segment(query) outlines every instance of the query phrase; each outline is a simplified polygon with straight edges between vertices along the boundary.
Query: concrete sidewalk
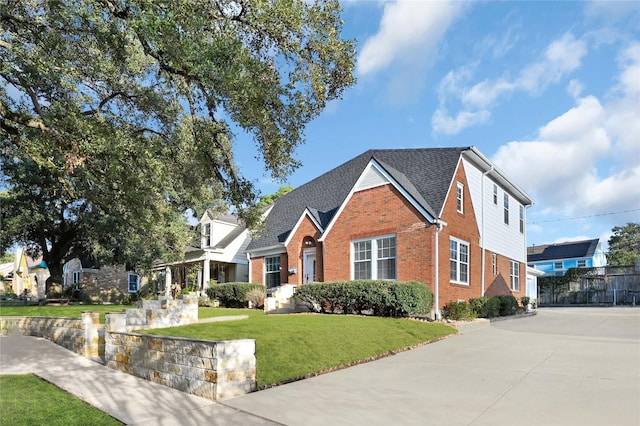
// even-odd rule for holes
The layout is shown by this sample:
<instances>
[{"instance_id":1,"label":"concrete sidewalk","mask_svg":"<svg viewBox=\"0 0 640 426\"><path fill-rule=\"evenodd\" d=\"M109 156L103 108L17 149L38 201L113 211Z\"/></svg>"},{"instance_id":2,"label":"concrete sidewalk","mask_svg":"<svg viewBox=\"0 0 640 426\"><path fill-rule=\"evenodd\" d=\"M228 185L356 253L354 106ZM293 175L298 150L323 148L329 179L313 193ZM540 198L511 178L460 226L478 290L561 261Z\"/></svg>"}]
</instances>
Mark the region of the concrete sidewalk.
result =
<instances>
[{"instance_id":1,"label":"concrete sidewalk","mask_svg":"<svg viewBox=\"0 0 640 426\"><path fill-rule=\"evenodd\" d=\"M76 354L44 339L22 336L18 331L6 336L0 337L0 374L23 374L32 373L52 383L128 425L271 425L275 423L233 408L227 407L210 400L194 396L111 369Z\"/></svg>"}]
</instances>

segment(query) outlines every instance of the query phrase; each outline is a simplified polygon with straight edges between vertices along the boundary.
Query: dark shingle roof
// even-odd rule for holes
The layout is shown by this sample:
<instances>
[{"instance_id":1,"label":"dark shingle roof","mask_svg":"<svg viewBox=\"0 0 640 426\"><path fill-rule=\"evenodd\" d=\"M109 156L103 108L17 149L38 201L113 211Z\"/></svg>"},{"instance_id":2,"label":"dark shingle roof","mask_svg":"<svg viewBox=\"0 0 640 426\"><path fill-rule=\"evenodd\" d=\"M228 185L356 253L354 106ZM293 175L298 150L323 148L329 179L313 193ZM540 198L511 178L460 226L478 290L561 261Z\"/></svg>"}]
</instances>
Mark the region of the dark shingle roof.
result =
<instances>
[{"instance_id":1,"label":"dark shingle roof","mask_svg":"<svg viewBox=\"0 0 640 426\"><path fill-rule=\"evenodd\" d=\"M307 207L323 228L327 226L351 190L369 162L373 159L407 191L427 212L437 217L441 211L461 153L469 148L458 148L393 149L387 150L369 150L277 199L266 220L263 233L255 237L247 249L252 250L275 246L284 242L300 217Z\"/></svg>"},{"instance_id":2,"label":"dark shingle roof","mask_svg":"<svg viewBox=\"0 0 640 426\"><path fill-rule=\"evenodd\" d=\"M574 258L592 257L596 250L600 239L591 239L587 240L545 245L533 246L527 247L527 262L533 262L555 260Z\"/></svg>"}]
</instances>

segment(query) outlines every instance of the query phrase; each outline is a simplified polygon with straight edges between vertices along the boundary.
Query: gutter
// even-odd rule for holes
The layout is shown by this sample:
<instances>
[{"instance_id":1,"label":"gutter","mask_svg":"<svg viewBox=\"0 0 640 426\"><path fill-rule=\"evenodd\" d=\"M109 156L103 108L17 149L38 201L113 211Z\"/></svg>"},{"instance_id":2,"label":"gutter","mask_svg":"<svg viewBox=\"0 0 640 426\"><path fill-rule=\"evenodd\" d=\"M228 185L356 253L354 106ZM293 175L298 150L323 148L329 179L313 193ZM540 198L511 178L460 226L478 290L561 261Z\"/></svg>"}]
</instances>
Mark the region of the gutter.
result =
<instances>
[{"instance_id":1,"label":"gutter","mask_svg":"<svg viewBox=\"0 0 640 426\"><path fill-rule=\"evenodd\" d=\"M440 219L436 219L435 224L436 225L435 242L434 259L435 257L434 280L434 298L433 315L435 320L441 320L441 313L439 307L439 234L447 223Z\"/></svg>"}]
</instances>

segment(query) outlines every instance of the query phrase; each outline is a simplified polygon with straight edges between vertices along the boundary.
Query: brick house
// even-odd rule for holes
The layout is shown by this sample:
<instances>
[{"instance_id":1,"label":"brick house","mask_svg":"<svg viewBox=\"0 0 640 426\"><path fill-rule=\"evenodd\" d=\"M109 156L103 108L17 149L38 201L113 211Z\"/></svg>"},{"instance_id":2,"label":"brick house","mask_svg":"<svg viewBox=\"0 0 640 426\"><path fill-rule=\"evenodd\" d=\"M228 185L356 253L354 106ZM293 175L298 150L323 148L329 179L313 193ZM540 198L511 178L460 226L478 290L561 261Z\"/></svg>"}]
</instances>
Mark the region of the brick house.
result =
<instances>
[{"instance_id":1,"label":"brick house","mask_svg":"<svg viewBox=\"0 0 640 426\"><path fill-rule=\"evenodd\" d=\"M250 281L263 283L269 288L287 284L298 286L307 283L359 279L418 280L431 287L436 300L433 315L439 317L442 306L449 302L487 295L512 294L518 298L525 295L526 242L526 209L533 201L520 188L474 147L452 148L370 150L279 198L265 213L264 231L253 239L248 247Z\"/></svg>"}]
</instances>

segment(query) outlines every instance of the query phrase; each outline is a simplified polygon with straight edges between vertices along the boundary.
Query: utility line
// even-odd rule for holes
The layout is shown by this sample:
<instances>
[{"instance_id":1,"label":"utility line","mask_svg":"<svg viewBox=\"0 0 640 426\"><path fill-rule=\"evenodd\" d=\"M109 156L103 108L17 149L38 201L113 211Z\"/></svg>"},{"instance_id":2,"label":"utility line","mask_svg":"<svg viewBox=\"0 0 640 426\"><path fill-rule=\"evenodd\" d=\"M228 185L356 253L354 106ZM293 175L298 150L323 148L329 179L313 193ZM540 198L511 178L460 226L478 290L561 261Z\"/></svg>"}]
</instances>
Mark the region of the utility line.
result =
<instances>
[{"instance_id":1,"label":"utility line","mask_svg":"<svg viewBox=\"0 0 640 426\"><path fill-rule=\"evenodd\" d=\"M602 216L613 215L632 212L636 211L640 211L640 209L632 209L628 210L616 212L612 212L592 215L579 217L560 219L554 219L542 221L531 222L527 222L527 224L535 224L555 222L567 221L583 219Z\"/></svg>"}]
</instances>

